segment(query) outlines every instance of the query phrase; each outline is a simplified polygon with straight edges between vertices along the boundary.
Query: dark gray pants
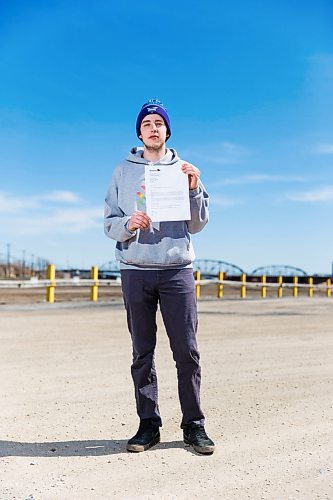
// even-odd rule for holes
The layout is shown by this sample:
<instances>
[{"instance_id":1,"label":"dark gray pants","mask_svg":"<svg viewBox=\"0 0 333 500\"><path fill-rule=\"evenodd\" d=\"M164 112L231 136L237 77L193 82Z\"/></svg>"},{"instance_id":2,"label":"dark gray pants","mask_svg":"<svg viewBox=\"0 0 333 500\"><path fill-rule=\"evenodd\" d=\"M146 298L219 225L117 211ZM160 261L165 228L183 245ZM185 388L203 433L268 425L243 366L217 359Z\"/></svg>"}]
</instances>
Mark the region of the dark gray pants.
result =
<instances>
[{"instance_id":1,"label":"dark gray pants","mask_svg":"<svg viewBox=\"0 0 333 500\"><path fill-rule=\"evenodd\" d=\"M192 422L204 425L204 416L200 407L200 387L201 373L196 339L197 323L197 312L195 292L195 286L192 269L156 270L122 270L121 273L124 301L127 313L127 321L132 340L133 350L133 363L131 369L134 384L137 412L140 420L147 419L151 420L160 426L162 424L158 406L158 396L157 379L154 361L154 354L156 343L156 313L159 302L164 323L177 369L179 398L183 417L181 427Z\"/></svg>"}]
</instances>

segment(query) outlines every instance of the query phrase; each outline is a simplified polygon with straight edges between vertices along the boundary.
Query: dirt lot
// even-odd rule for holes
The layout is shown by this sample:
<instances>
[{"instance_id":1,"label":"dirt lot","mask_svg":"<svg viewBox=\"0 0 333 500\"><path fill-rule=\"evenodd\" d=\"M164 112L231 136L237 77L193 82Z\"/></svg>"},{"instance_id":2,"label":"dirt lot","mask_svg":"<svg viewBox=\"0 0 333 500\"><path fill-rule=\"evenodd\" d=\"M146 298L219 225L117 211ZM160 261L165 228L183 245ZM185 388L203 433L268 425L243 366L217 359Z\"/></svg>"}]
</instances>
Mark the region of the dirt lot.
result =
<instances>
[{"instance_id":1,"label":"dirt lot","mask_svg":"<svg viewBox=\"0 0 333 500\"><path fill-rule=\"evenodd\" d=\"M209 457L199 456L183 444L179 425L180 417L175 369L164 330L159 319L159 335L156 364L159 378L160 404L163 419L162 442L147 452L140 454L128 454L125 450L126 441L137 429L132 384L129 370L131 349L120 296L109 297L97 304L82 301L30 304L0 305L0 340L2 359L0 370L1 403L0 474L0 499L66 500L71 499L216 499L333 499L333 410L332 360L333 356L333 298L233 299L216 300L204 298L199 302L199 341L203 371L202 402L207 418L207 430L216 443L216 453Z\"/></svg>"}]
</instances>

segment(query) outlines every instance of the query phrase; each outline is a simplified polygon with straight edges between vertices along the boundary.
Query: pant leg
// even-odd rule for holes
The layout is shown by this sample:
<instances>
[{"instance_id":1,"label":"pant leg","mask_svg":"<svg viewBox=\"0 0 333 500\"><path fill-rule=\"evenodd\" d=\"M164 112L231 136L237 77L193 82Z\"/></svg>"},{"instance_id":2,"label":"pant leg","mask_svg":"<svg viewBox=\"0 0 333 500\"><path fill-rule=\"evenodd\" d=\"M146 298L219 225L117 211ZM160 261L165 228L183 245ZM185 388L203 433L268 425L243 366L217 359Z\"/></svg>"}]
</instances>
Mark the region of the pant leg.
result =
<instances>
[{"instance_id":1,"label":"pant leg","mask_svg":"<svg viewBox=\"0 0 333 500\"><path fill-rule=\"evenodd\" d=\"M133 351L133 362L131 368L131 372L134 385L137 412L140 420L147 419L154 421L158 425L162 425L161 419L158 406L158 394L157 377L155 368L154 355L156 343L156 333L157 329L156 320L156 315L158 300L158 296L154 288L154 282L156 274L154 271L121 270L123 296L127 314L127 321L129 330L131 335Z\"/></svg>"},{"instance_id":2,"label":"pant leg","mask_svg":"<svg viewBox=\"0 0 333 500\"><path fill-rule=\"evenodd\" d=\"M169 339L177 369L179 398L183 416L181 427L193 422L204 425L204 415L200 406L200 393L201 371L199 363L200 356L198 350L196 338L197 328L197 308L195 292L195 285L192 269L159 271L159 278L160 306L163 319Z\"/></svg>"}]
</instances>

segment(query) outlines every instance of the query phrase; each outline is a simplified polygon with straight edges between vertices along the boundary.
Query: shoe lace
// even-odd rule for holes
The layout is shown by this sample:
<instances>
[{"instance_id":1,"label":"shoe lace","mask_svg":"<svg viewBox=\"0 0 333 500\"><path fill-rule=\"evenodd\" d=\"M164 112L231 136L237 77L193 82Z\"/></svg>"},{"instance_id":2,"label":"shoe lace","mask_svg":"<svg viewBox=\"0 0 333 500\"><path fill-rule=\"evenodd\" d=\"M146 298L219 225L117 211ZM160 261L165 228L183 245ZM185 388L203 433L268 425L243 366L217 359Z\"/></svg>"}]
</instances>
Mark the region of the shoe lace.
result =
<instances>
[{"instance_id":1,"label":"shoe lace","mask_svg":"<svg viewBox=\"0 0 333 500\"><path fill-rule=\"evenodd\" d=\"M204 428L203 427L199 427L195 429L194 428L195 433L198 438L204 439L208 439L208 437L206 433Z\"/></svg>"}]
</instances>

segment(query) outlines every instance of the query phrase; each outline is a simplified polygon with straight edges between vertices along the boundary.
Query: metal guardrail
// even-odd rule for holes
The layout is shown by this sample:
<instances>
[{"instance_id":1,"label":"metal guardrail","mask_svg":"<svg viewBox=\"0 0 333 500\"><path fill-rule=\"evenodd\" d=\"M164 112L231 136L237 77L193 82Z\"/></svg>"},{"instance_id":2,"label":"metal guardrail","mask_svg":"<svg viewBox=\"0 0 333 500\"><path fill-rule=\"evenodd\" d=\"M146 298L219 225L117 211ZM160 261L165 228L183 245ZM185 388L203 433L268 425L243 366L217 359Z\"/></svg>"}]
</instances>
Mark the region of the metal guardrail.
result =
<instances>
[{"instance_id":1,"label":"metal guardrail","mask_svg":"<svg viewBox=\"0 0 333 500\"><path fill-rule=\"evenodd\" d=\"M329 277L324 283L314 284L312 276L308 278L308 283L299 283L296 275L291 283L283 282L283 277L279 275L277 283L267 282L265 276L261 276L261 282L246 282L246 274L242 274L239 281L224 279L224 273L220 272L216 278L210 279L201 279L200 271L195 271L196 298L200 298L202 286L215 285L218 298L223 298L225 287L236 287L240 289L240 298L246 298L247 289L260 289L262 298L267 297L267 288L275 288L277 291L277 298L283 297L283 289L291 288L293 297L297 297L299 289L307 289L308 296L311 297L318 292L325 293L327 297L332 297L332 281ZM15 281L5 280L0 280L0 288L46 288L46 301L52 303L55 301L55 291L56 287L90 287L90 301L98 301L98 291L99 287L120 287L122 283L118 280L98 280L98 269L95 265L91 269L91 279L83 279L76 277L69 279L56 279L54 265L48 265L48 279L42 279L32 278L29 280L19 280Z\"/></svg>"},{"instance_id":2,"label":"metal guardrail","mask_svg":"<svg viewBox=\"0 0 333 500\"><path fill-rule=\"evenodd\" d=\"M72 278L70 279L57 279L53 281L49 279L27 280L17 280L13 281L9 280L0 280L0 288L5 288L9 289L18 288L23 288L27 289L32 288L44 288L53 284L58 287L74 287L91 286L95 285L95 280L89 279ZM99 286L118 286L122 283L116 280L106 280L102 279L104 280L99 281Z\"/></svg>"},{"instance_id":3,"label":"metal guardrail","mask_svg":"<svg viewBox=\"0 0 333 500\"><path fill-rule=\"evenodd\" d=\"M246 282L246 274L241 274L240 281L228 280L224 280L224 273L220 272L217 279L207 280L200 280L200 271L195 272L196 282L196 295L198 299L201 293L200 288L202 285L216 283L217 285L217 297L222 298L224 294L224 286L239 287L240 289L240 297L245 299L246 295L247 289L252 288L260 288L262 298L266 298L267 294L267 288L277 288L277 295L280 299L283 295L283 288L291 288L292 290L293 297L297 297L299 289L303 288L308 290L308 296L312 297L315 290L317 291L326 292L327 297L332 297L332 281L329 277L325 283L315 284L313 282L313 277L308 277L308 283L299 283L298 276L295 276L292 283L283 282L283 277L279 275L277 283L267 282L267 276L261 276L261 282Z\"/></svg>"}]
</instances>

